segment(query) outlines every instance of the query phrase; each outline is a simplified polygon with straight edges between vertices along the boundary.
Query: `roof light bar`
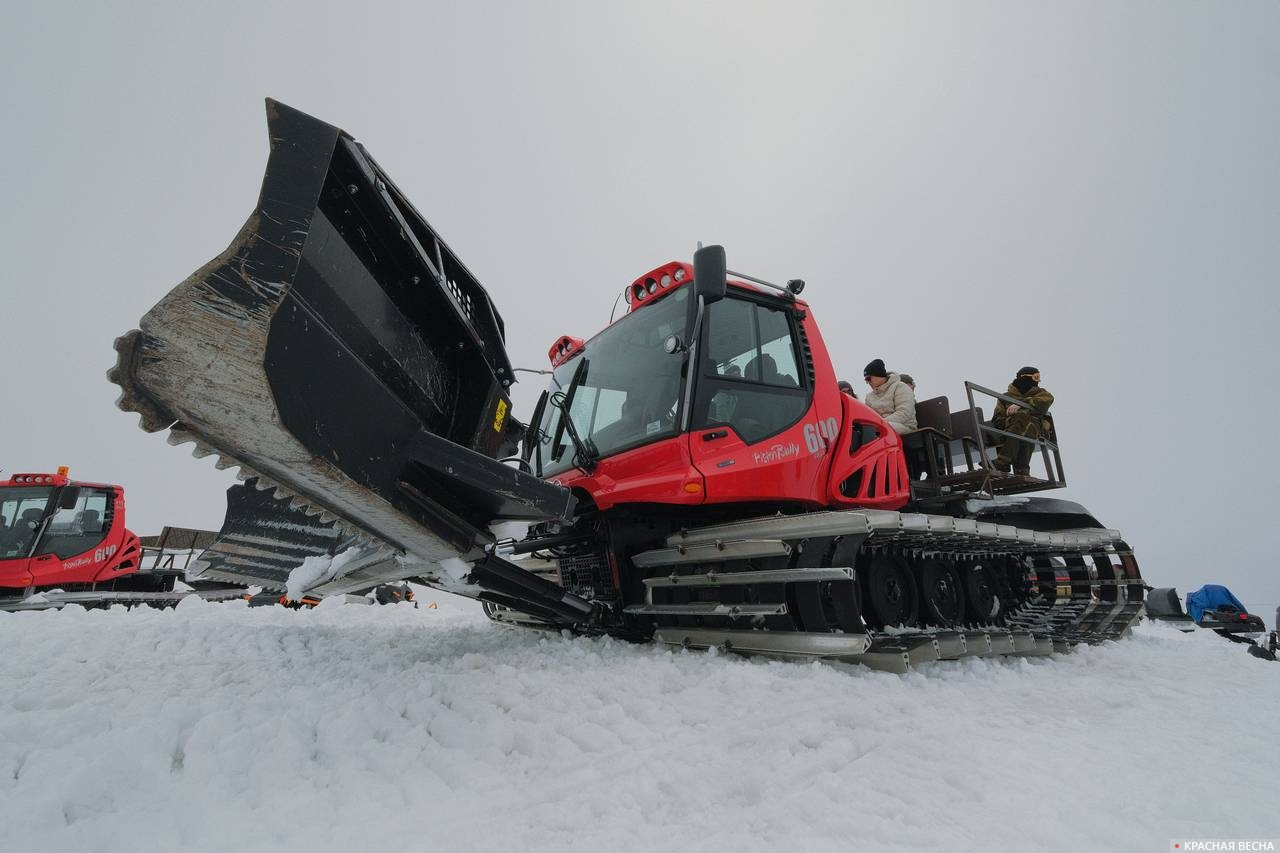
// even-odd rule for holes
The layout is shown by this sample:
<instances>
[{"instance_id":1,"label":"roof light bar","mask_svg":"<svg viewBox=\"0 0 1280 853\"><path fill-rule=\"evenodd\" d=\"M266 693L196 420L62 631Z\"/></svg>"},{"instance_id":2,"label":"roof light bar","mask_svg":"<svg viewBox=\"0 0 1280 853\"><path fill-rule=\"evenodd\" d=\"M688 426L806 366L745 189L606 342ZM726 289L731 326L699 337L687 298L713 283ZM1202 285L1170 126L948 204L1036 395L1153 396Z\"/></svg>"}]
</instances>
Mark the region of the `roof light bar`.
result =
<instances>
[{"instance_id":1,"label":"roof light bar","mask_svg":"<svg viewBox=\"0 0 1280 853\"><path fill-rule=\"evenodd\" d=\"M768 287L793 296L797 295L802 292L805 286L804 280L800 279L790 279L785 287L762 279L738 272L727 270L727 274L745 280Z\"/></svg>"}]
</instances>

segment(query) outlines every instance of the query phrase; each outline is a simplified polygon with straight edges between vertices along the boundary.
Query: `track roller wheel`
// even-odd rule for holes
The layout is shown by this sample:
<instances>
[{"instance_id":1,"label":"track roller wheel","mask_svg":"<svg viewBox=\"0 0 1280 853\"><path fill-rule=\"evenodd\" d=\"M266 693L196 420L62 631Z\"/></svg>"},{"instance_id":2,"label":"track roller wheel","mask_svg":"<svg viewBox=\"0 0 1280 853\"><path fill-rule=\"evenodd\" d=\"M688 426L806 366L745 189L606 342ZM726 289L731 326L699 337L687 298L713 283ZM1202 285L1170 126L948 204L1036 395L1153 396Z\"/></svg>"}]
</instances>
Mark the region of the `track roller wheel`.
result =
<instances>
[{"instance_id":1,"label":"track roller wheel","mask_svg":"<svg viewBox=\"0 0 1280 853\"><path fill-rule=\"evenodd\" d=\"M890 555L876 555L869 560L863 576L865 587L865 606L868 620L874 627L911 626L916 625L918 593L912 573L902 559Z\"/></svg>"},{"instance_id":2,"label":"track roller wheel","mask_svg":"<svg viewBox=\"0 0 1280 853\"><path fill-rule=\"evenodd\" d=\"M954 565L935 559L927 559L916 563L915 569L921 595L920 606L920 618L923 623L942 627L951 627L964 622L966 614L965 597L960 574Z\"/></svg>"},{"instance_id":3,"label":"track roller wheel","mask_svg":"<svg viewBox=\"0 0 1280 853\"><path fill-rule=\"evenodd\" d=\"M863 605L861 589L856 581L837 581L820 584L820 592L829 620L846 633L862 632L865 628L862 617Z\"/></svg>"},{"instance_id":4,"label":"track roller wheel","mask_svg":"<svg viewBox=\"0 0 1280 853\"><path fill-rule=\"evenodd\" d=\"M1001 612L1001 602L997 592L996 581L991 568L982 564L974 563L962 567L961 572L967 621L977 624L988 624L995 620Z\"/></svg>"},{"instance_id":5,"label":"track roller wheel","mask_svg":"<svg viewBox=\"0 0 1280 853\"><path fill-rule=\"evenodd\" d=\"M798 628L805 631L816 632L830 631L838 629L846 633L858 633L865 629L862 619L862 593L857 581L827 581L796 584L792 592L791 605L798 619Z\"/></svg>"}]
</instances>

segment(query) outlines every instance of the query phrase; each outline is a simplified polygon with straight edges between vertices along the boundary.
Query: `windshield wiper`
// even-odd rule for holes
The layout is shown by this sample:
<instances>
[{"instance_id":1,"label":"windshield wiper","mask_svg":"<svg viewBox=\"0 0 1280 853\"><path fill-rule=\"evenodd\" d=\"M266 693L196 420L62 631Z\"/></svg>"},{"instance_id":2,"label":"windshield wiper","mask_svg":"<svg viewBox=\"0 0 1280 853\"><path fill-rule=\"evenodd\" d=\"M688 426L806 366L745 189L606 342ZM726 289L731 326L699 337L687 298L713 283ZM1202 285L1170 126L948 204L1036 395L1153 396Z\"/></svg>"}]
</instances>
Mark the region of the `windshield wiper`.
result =
<instances>
[{"instance_id":1,"label":"windshield wiper","mask_svg":"<svg viewBox=\"0 0 1280 853\"><path fill-rule=\"evenodd\" d=\"M584 440L578 432L570 414L570 410L576 391L586 376L589 361L584 355L566 391L553 393L548 400L562 412L561 426L569 435L575 449L574 464L589 473L593 470L600 458L598 449L589 438Z\"/></svg>"}]
</instances>

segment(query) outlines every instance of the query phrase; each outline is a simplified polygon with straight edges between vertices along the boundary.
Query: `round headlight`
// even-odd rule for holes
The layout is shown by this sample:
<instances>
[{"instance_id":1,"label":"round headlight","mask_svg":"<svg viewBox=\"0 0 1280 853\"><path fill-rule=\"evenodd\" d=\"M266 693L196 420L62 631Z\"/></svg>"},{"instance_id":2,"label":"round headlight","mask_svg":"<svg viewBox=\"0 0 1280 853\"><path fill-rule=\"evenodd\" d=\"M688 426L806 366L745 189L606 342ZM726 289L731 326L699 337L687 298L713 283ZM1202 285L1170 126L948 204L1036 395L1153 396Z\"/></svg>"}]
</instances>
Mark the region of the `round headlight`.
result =
<instances>
[{"instance_id":1,"label":"round headlight","mask_svg":"<svg viewBox=\"0 0 1280 853\"><path fill-rule=\"evenodd\" d=\"M672 280L670 274L665 274L660 278L660 283L661 287L665 288L671 286Z\"/></svg>"},{"instance_id":2,"label":"round headlight","mask_svg":"<svg viewBox=\"0 0 1280 853\"><path fill-rule=\"evenodd\" d=\"M645 297L646 293L644 286L640 284L636 284L634 287L635 297L637 300L641 300Z\"/></svg>"},{"instance_id":3,"label":"round headlight","mask_svg":"<svg viewBox=\"0 0 1280 853\"><path fill-rule=\"evenodd\" d=\"M674 276L674 280L677 282L683 281L686 275L685 269L682 267L675 269Z\"/></svg>"},{"instance_id":4,"label":"round headlight","mask_svg":"<svg viewBox=\"0 0 1280 853\"><path fill-rule=\"evenodd\" d=\"M656 280L651 277L646 279L645 284L648 293L652 294L657 291L658 286Z\"/></svg>"}]
</instances>

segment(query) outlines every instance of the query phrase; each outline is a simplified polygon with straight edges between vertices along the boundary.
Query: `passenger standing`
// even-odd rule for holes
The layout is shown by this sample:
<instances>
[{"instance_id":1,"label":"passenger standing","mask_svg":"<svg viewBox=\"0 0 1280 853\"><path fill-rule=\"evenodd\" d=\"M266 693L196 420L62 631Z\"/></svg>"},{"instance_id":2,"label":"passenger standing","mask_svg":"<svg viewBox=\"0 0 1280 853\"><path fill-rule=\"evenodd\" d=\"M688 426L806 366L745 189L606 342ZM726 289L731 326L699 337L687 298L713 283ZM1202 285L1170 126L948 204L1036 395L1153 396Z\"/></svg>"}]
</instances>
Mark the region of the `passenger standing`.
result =
<instances>
[{"instance_id":1,"label":"passenger standing","mask_svg":"<svg viewBox=\"0 0 1280 853\"><path fill-rule=\"evenodd\" d=\"M1041 374L1037 368L1028 366L1020 369L1005 394L1023 402L1011 405L1001 399L996 405L992 423L994 427L1027 439L1039 439L1050 435L1053 425L1047 413L1054 400L1053 395L1039 385ZM1030 475L1030 462L1035 446L1032 442L1005 436L994 464L997 470L1025 476Z\"/></svg>"},{"instance_id":2,"label":"passenger standing","mask_svg":"<svg viewBox=\"0 0 1280 853\"><path fill-rule=\"evenodd\" d=\"M901 434L917 430L914 393L909 386L902 382L898 374L888 372L882 359L875 359L864 368L864 378L871 387L864 402L884 418L895 431Z\"/></svg>"},{"instance_id":3,"label":"passenger standing","mask_svg":"<svg viewBox=\"0 0 1280 853\"><path fill-rule=\"evenodd\" d=\"M838 385L838 390L856 400L858 398L851 383L846 380L839 380Z\"/></svg>"},{"instance_id":4,"label":"passenger standing","mask_svg":"<svg viewBox=\"0 0 1280 853\"><path fill-rule=\"evenodd\" d=\"M904 373L898 373L899 380L908 386L909 386L913 394L916 392L916 383L911 375Z\"/></svg>"}]
</instances>

